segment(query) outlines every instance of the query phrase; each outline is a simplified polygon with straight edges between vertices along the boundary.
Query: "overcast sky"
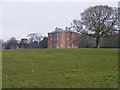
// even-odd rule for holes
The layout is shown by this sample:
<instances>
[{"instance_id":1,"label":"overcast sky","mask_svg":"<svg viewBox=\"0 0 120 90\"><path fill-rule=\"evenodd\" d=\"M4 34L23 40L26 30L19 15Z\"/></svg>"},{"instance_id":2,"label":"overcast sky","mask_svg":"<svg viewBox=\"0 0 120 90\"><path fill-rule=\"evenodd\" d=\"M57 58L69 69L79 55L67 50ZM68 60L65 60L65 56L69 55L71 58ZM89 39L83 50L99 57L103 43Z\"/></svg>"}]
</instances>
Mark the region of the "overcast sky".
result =
<instances>
[{"instance_id":1,"label":"overcast sky","mask_svg":"<svg viewBox=\"0 0 120 90\"><path fill-rule=\"evenodd\" d=\"M15 37L18 40L22 39L20 38L25 38L30 33L42 33L42 35L47 36L47 33L53 31L54 31L55 27L65 28L67 25L69 28L71 21L72 23L73 19L80 19L80 13L84 11L86 9L91 6L100 5L108 5L113 7L117 7L118 6L118 2L3 2L1 3L0 4L1 18L0 27L2 31L2 39L5 41L11 38L11 37ZM0 35L1 37L1 32Z\"/></svg>"}]
</instances>

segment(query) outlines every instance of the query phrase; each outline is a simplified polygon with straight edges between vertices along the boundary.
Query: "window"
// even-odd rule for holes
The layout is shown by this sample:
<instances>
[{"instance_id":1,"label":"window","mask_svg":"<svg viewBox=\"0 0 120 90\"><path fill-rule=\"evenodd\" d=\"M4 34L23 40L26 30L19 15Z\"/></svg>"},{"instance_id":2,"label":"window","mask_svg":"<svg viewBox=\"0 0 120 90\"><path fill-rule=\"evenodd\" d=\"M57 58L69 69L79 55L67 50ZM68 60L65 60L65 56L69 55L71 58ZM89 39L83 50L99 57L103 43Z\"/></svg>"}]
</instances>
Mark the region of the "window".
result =
<instances>
[{"instance_id":1,"label":"window","mask_svg":"<svg viewBox=\"0 0 120 90\"><path fill-rule=\"evenodd\" d=\"M52 44L50 44L50 48L52 48Z\"/></svg>"},{"instance_id":2,"label":"window","mask_svg":"<svg viewBox=\"0 0 120 90\"><path fill-rule=\"evenodd\" d=\"M56 46L54 43L54 48Z\"/></svg>"},{"instance_id":3,"label":"window","mask_svg":"<svg viewBox=\"0 0 120 90\"><path fill-rule=\"evenodd\" d=\"M70 40L69 36L67 39L68 40Z\"/></svg>"},{"instance_id":4,"label":"window","mask_svg":"<svg viewBox=\"0 0 120 90\"><path fill-rule=\"evenodd\" d=\"M68 42L67 47L68 48L70 48L70 44Z\"/></svg>"},{"instance_id":5,"label":"window","mask_svg":"<svg viewBox=\"0 0 120 90\"><path fill-rule=\"evenodd\" d=\"M58 44L56 44L56 48L58 48Z\"/></svg>"},{"instance_id":6,"label":"window","mask_svg":"<svg viewBox=\"0 0 120 90\"><path fill-rule=\"evenodd\" d=\"M52 40L52 38L49 39Z\"/></svg>"}]
</instances>

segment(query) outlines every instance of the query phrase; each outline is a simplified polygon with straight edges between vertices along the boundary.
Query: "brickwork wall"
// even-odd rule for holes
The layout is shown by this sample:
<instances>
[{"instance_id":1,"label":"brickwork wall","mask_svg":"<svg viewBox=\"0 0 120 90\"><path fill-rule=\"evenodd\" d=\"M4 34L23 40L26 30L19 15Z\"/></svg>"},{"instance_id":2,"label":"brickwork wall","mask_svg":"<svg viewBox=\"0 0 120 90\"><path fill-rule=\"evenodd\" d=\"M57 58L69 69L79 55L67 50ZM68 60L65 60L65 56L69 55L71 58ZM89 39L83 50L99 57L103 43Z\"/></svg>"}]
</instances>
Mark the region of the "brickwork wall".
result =
<instances>
[{"instance_id":1,"label":"brickwork wall","mask_svg":"<svg viewBox=\"0 0 120 90\"><path fill-rule=\"evenodd\" d=\"M69 33L64 32L62 33L48 33L48 48L78 48L78 33L71 32Z\"/></svg>"}]
</instances>

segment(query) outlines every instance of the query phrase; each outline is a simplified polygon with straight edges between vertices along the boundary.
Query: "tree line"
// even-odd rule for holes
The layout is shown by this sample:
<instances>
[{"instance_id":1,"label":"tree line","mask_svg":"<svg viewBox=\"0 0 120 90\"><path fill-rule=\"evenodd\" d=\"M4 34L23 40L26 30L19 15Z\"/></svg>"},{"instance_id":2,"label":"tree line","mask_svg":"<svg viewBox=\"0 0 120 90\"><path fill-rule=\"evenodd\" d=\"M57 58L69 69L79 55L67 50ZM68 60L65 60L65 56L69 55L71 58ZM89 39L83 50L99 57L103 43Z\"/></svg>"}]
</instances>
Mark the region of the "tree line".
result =
<instances>
[{"instance_id":1,"label":"tree line","mask_svg":"<svg viewBox=\"0 0 120 90\"><path fill-rule=\"evenodd\" d=\"M22 37L21 41L15 40L17 39L13 37L8 40L9 41L3 42L2 39L0 43L2 43L2 47L0 48L7 49L21 49L34 48L47 48L47 45L48 37L44 37L40 35L40 37L36 32L35 34L34 32L35 37L31 36L30 37L29 39L23 38ZM32 36L33 34L34 33L31 34ZM35 39L38 38L40 39Z\"/></svg>"},{"instance_id":2,"label":"tree line","mask_svg":"<svg viewBox=\"0 0 120 90\"><path fill-rule=\"evenodd\" d=\"M48 46L48 37L43 37L43 39L38 42L39 41L30 42L31 40L27 43L25 43L21 41L16 40L15 38L11 38L7 41L5 42L1 40L0 39L0 44L1 48L0 46L1 50L2 48L7 49L21 49L25 48L23 49L32 48L47 48ZM101 48L119 48L118 41L118 33L114 33L114 34L108 37L105 37L101 38L101 45L100 43ZM95 38L90 36L82 35L84 34L79 34L78 43L78 47L81 48L93 48L97 47L95 45L96 41L95 43Z\"/></svg>"},{"instance_id":3,"label":"tree line","mask_svg":"<svg viewBox=\"0 0 120 90\"><path fill-rule=\"evenodd\" d=\"M108 37L102 37L101 39L101 43L100 44L101 48L120 48L120 46L118 42L118 33L114 33L114 34ZM81 34L80 33L78 40L78 44L79 42L78 47L81 48L96 48L96 42L94 37L88 36Z\"/></svg>"}]
</instances>

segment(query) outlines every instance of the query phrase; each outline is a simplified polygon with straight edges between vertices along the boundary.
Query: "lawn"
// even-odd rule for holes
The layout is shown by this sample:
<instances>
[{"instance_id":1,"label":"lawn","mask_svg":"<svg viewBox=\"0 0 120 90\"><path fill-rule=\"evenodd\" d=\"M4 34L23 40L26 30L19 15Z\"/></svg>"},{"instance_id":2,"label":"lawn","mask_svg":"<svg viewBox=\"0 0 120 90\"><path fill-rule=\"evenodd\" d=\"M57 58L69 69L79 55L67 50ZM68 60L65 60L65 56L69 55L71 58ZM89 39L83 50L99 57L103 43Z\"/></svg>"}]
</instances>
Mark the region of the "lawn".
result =
<instances>
[{"instance_id":1,"label":"lawn","mask_svg":"<svg viewBox=\"0 0 120 90\"><path fill-rule=\"evenodd\" d=\"M3 69L3 78L2 76L3 84L3 88L118 88L118 49L97 49L93 48L89 49L85 48L77 48L75 49L31 49L11 50L3 50Z\"/></svg>"}]
</instances>

